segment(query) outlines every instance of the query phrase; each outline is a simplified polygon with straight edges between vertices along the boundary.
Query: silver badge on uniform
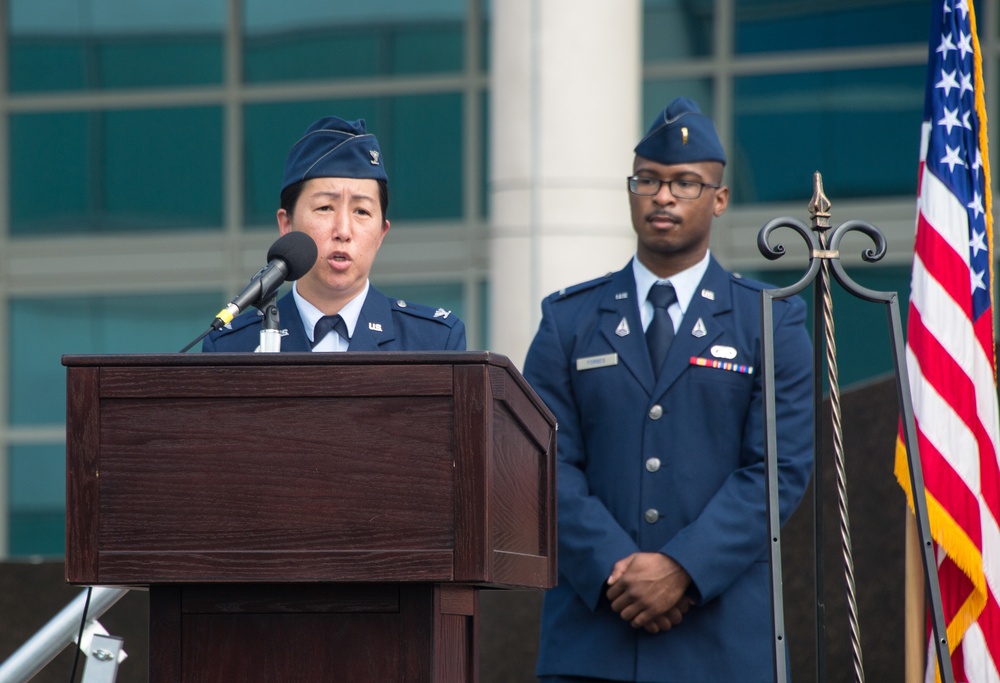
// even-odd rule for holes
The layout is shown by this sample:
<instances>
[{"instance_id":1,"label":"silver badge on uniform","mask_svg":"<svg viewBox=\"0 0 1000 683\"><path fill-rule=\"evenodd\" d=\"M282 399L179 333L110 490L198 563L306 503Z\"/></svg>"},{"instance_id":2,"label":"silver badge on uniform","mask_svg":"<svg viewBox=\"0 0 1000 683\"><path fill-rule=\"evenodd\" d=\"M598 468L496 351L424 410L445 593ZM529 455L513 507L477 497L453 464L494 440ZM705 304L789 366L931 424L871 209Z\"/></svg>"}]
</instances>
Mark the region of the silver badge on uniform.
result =
<instances>
[{"instance_id":1,"label":"silver badge on uniform","mask_svg":"<svg viewBox=\"0 0 1000 683\"><path fill-rule=\"evenodd\" d=\"M706 299L711 300L715 300L715 295L714 291L707 289L701 289L701 296Z\"/></svg>"},{"instance_id":2,"label":"silver badge on uniform","mask_svg":"<svg viewBox=\"0 0 1000 683\"><path fill-rule=\"evenodd\" d=\"M438 308L435 312L433 316L435 318L441 317L442 318L447 319L451 312L450 310L446 311L446 310L442 308Z\"/></svg>"},{"instance_id":3,"label":"silver badge on uniform","mask_svg":"<svg viewBox=\"0 0 1000 683\"><path fill-rule=\"evenodd\" d=\"M626 291L624 292L620 292L615 294L615 299L618 300L623 300L628 298L628 292Z\"/></svg>"},{"instance_id":4,"label":"silver badge on uniform","mask_svg":"<svg viewBox=\"0 0 1000 683\"><path fill-rule=\"evenodd\" d=\"M630 329L627 322L626 318L623 317L621 321L618 325L615 331L615 334L620 337L626 336L630 333Z\"/></svg>"},{"instance_id":5,"label":"silver badge on uniform","mask_svg":"<svg viewBox=\"0 0 1000 683\"><path fill-rule=\"evenodd\" d=\"M381 323L369 322L368 326L370 330L378 332L382 332L383 331Z\"/></svg>"},{"instance_id":6,"label":"silver badge on uniform","mask_svg":"<svg viewBox=\"0 0 1000 683\"><path fill-rule=\"evenodd\" d=\"M699 318L696 322L692 330L692 335L697 338L701 338L707 335L707 330L702 318Z\"/></svg>"},{"instance_id":7,"label":"silver badge on uniform","mask_svg":"<svg viewBox=\"0 0 1000 683\"><path fill-rule=\"evenodd\" d=\"M737 355L737 351L734 347L722 345L716 345L710 348L711 355L716 358L720 358L729 360L734 359Z\"/></svg>"}]
</instances>

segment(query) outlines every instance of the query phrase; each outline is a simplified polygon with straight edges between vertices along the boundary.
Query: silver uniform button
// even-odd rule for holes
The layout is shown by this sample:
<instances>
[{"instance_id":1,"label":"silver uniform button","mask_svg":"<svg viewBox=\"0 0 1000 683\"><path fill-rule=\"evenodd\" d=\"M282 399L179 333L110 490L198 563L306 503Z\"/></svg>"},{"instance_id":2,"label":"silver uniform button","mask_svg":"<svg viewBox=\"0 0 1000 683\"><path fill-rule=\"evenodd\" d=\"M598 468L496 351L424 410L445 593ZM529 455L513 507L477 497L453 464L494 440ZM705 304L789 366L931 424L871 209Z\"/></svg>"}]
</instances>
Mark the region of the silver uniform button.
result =
<instances>
[{"instance_id":1,"label":"silver uniform button","mask_svg":"<svg viewBox=\"0 0 1000 683\"><path fill-rule=\"evenodd\" d=\"M661 418L663 414L663 408L658 403L650 409L648 413L648 417L653 420L657 420Z\"/></svg>"},{"instance_id":2,"label":"silver uniform button","mask_svg":"<svg viewBox=\"0 0 1000 683\"><path fill-rule=\"evenodd\" d=\"M653 457L647 460L645 464L646 470L652 473L656 472L660 469L661 465L661 461L657 458Z\"/></svg>"},{"instance_id":3,"label":"silver uniform button","mask_svg":"<svg viewBox=\"0 0 1000 683\"><path fill-rule=\"evenodd\" d=\"M646 522L652 524L658 521L660 516L659 512L655 509L650 508L644 513L644 517Z\"/></svg>"}]
</instances>

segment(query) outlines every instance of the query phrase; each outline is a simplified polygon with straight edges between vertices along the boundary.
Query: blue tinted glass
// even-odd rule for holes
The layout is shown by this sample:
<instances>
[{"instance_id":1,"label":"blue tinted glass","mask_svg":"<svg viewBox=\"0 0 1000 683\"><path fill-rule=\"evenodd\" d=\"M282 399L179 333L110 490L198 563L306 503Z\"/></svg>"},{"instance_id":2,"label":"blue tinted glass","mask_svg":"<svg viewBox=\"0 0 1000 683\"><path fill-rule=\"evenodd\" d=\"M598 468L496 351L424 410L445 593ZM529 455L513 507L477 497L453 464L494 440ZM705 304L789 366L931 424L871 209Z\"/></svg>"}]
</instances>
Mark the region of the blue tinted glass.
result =
<instances>
[{"instance_id":1,"label":"blue tinted glass","mask_svg":"<svg viewBox=\"0 0 1000 683\"><path fill-rule=\"evenodd\" d=\"M391 46L392 50L392 61L390 67L390 74L412 74L434 72L458 72L463 69L464 27L460 22L450 23L429 24L418 29L403 25L395 29Z\"/></svg>"},{"instance_id":2,"label":"blue tinted glass","mask_svg":"<svg viewBox=\"0 0 1000 683\"><path fill-rule=\"evenodd\" d=\"M821 171L826 192L832 200L915 194L924 95L925 67L923 66L737 78L735 102L735 147L731 155L729 181L734 202L807 201L812 196L813 171Z\"/></svg>"},{"instance_id":3,"label":"blue tinted glass","mask_svg":"<svg viewBox=\"0 0 1000 683\"><path fill-rule=\"evenodd\" d=\"M10 115L10 215L11 219L10 230L13 235L76 232L93 232L97 203L90 188L97 184L89 137L87 133L92 115L80 112L66 113L16 114Z\"/></svg>"},{"instance_id":4,"label":"blue tinted glass","mask_svg":"<svg viewBox=\"0 0 1000 683\"><path fill-rule=\"evenodd\" d=\"M479 299L480 321L480 348L489 350L491 342L490 309L489 303L490 299L490 289L489 280L487 279L480 284L478 295ZM472 349L470 344L470 351Z\"/></svg>"},{"instance_id":5,"label":"blue tinted glass","mask_svg":"<svg viewBox=\"0 0 1000 683\"><path fill-rule=\"evenodd\" d=\"M170 353L178 351L207 328L214 315L225 303L220 294L194 293L182 295L60 298L12 298L9 308L10 354L10 423L14 425L50 425L63 423L65 419L65 369L60 362L63 354L148 353Z\"/></svg>"},{"instance_id":6,"label":"blue tinted glass","mask_svg":"<svg viewBox=\"0 0 1000 683\"><path fill-rule=\"evenodd\" d=\"M219 227L222 223L222 109L215 107L28 114L11 115L11 234L18 235L131 232Z\"/></svg>"},{"instance_id":7,"label":"blue tinted glass","mask_svg":"<svg viewBox=\"0 0 1000 683\"><path fill-rule=\"evenodd\" d=\"M736 26L736 50L740 53L766 52L906 43L911 42L927 43L931 6L924 0L879 0L871 2L804 3L799 0L735 0Z\"/></svg>"},{"instance_id":8,"label":"blue tinted glass","mask_svg":"<svg viewBox=\"0 0 1000 683\"><path fill-rule=\"evenodd\" d=\"M335 115L348 120L364 118L368 130L377 136L389 178L389 219L461 218L462 214L463 154L462 99L461 94L444 94L375 99L361 99L262 104L247 106L244 113L246 162L245 171L245 222L256 227L274 228L285 159L288 151L312 122L324 116Z\"/></svg>"},{"instance_id":9,"label":"blue tinted glass","mask_svg":"<svg viewBox=\"0 0 1000 683\"><path fill-rule=\"evenodd\" d=\"M65 544L65 473L66 450L63 443L55 444L12 446L9 451L8 499L9 503L9 551L12 556L41 555L63 555Z\"/></svg>"},{"instance_id":10,"label":"blue tinted glass","mask_svg":"<svg viewBox=\"0 0 1000 683\"><path fill-rule=\"evenodd\" d=\"M414 73L462 71L464 55L464 24L467 11L465 0L426 0L416 3L399 0L370 0L364 3L332 3L321 0L287 0L279 4L268 0L245 0L244 5L244 27L246 31L244 62L244 78L250 82L277 80L306 80Z\"/></svg>"},{"instance_id":11,"label":"blue tinted glass","mask_svg":"<svg viewBox=\"0 0 1000 683\"><path fill-rule=\"evenodd\" d=\"M225 0L176 0L168 4L154 0L134 0L124 3L113 0L92 0L84 4L74 0L9 0L9 79L12 92L199 85L222 82L224 45Z\"/></svg>"},{"instance_id":12,"label":"blue tinted glass","mask_svg":"<svg viewBox=\"0 0 1000 683\"><path fill-rule=\"evenodd\" d=\"M63 443L43 445L26 445L12 446L10 450L9 475L9 503L12 510L23 512L34 512L50 510L63 510L65 500L65 469L66 451Z\"/></svg>"},{"instance_id":13,"label":"blue tinted glass","mask_svg":"<svg viewBox=\"0 0 1000 683\"><path fill-rule=\"evenodd\" d=\"M643 0L643 57L645 62L710 55L713 48L714 3L710 0L692 0L685 2L678 2L674 0Z\"/></svg>"},{"instance_id":14,"label":"blue tinted glass","mask_svg":"<svg viewBox=\"0 0 1000 683\"><path fill-rule=\"evenodd\" d=\"M463 214L463 150L464 144L461 94L446 94L400 97L390 100L392 123L382 148L391 150L391 156L387 156L391 177L397 179L392 185L392 214L399 218L419 219L461 218Z\"/></svg>"}]
</instances>

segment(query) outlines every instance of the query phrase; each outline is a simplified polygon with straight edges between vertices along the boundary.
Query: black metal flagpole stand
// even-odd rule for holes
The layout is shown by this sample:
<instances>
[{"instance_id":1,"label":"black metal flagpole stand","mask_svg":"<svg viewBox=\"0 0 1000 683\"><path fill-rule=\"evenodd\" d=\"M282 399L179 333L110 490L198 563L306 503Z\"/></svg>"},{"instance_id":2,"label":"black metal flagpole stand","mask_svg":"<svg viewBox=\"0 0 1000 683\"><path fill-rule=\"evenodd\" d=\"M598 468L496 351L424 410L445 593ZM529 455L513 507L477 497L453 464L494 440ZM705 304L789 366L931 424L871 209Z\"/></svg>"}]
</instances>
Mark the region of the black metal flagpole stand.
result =
<instances>
[{"instance_id":1,"label":"black metal flagpole stand","mask_svg":"<svg viewBox=\"0 0 1000 683\"><path fill-rule=\"evenodd\" d=\"M762 227L758 235L758 248L768 260L778 259L786 252L781 244L769 245L770 235L779 228L791 228L801 235L810 249L809 267L804 277L791 286L761 291L762 365L766 459L766 490L768 502L775 672L778 683L787 683L788 679L782 588L774 371L773 301L796 295L815 280L813 308L814 377L816 456L813 480L814 504L814 559L816 603L816 683L825 681L825 606L823 600L822 498L820 489L819 420L822 397L820 377L824 347L829 383L842 551L843 555L855 680L862 683L864 676L849 519L844 458L830 273L850 294L870 302L885 304L889 323L898 398L902 416L904 442L907 450L911 488L921 548L925 581L931 608L934 645L942 683L954 683L929 522L904 353L904 346L897 292L881 292L862 287L847 275L840 259L839 244L849 232L864 232L876 246L861 253L865 262L877 262L886 254L886 241L880 230L868 223L851 219L830 231L830 203L823 192L821 174L814 174L814 194L809 206L812 228L793 218L776 218Z\"/></svg>"}]
</instances>

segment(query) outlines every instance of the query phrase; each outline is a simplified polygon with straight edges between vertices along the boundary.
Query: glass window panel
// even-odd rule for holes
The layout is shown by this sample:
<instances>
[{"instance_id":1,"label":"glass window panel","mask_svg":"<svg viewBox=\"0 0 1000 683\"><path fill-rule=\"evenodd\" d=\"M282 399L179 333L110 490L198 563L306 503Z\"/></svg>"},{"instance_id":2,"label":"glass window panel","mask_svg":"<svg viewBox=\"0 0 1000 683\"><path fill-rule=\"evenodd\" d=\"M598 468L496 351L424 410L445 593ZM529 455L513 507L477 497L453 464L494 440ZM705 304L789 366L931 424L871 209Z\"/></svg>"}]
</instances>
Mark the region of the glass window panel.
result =
<instances>
[{"instance_id":1,"label":"glass window panel","mask_svg":"<svg viewBox=\"0 0 1000 683\"><path fill-rule=\"evenodd\" d=\"M244 4L244 27L246 31L244 63L244 78L250 82L281 80L304 80L449 71L461 71L463 65L466 0L425 0L415 3L404 0L370 0L364 3L330 3L323 0L289 0L280 4L267 0L247 0Z\"/></svg>"},{"instance_id":2,"label":"glass window panel","mask_svg":"<svg viewBox=\"0 0 1000 683\"><path fill-rule=\"evenodd\" d=\"M289 80L309 81L330 78L357 78L379 73L380 49L378 32L372 28L358 28L354 30L339 32L334 29L320 29L311 27L272 33L261 36L247 35L245 41L244 80L250 83Z\"/></svg>"},{"instance_id":3,"label":"glass window panel","mask_svg":"<svg viewBox=\"0 0 1000 683\"><path fill-rule=\"evenodd\" d=\"M65 549L65 528L66 522L64 510L51 511L23 512L11 511L9 518L9 553L11 557L46 556L55 557L64 555Z\"/></svg>"},{"instance_id":4,"label":"glass window panel","mask_svg":"<svg viewBox=\"0 0 1000 683\"><path fill-rule=\"evenodd\" d=\"M392 51L392 60L389 70L391 74L413 74L435 72L457 72L463 69L464 27L461 23L443 24L430 24L423 27L412 27L404 25L394 29L391 47Z\"/></svg>"},{"instance_id":5,"label":"glass window panel","mask_svg":"<svg viewBox=\"0 0 1000 683\"><path fill-rule=\"evenodd\" d=\"M735 0L736 29L736 52L747 53L894 44L913 42L927 43L931 7L923 0L844 0L834 3L811 3L798 0Z\"/></svg>"},{"instance_id":6,"label":"glass window panel","mask_svg":"<svg viewBox=\"0 0 1000 683\"><path fill-rule=\"evenodd\" d=\"M15 445L10 448L9 475L9 502L11 510L29 512L63 510L65 501L65 471L66 451L64 443L39 445Z\"/></svg>"},{"instance_id":7,"label":"glass window panel","mask_svg":"<svg viewBox=\"0 0 1000 683\"><path fill-rule=\"evenodd\" d=\"M324 116L335 115L348 120L365 118L367 130L377 135L389 178L390 200L388 214L390 219L437 219L460 218L462 214L463 163L462 96L457 94L405 96L393 98L337 100L251 105L245 109L245 218L249 225L274 228L286 153L312 122Z\"/></svg>"},{"instance_id":8,"label":"glass window panel","mask_svg":"<svg viewBox=\"0 0 1000 683\"><path fill-rule=\"evenodd\" d=\"M463 214L463 131L462 98L460 94L446 94L400 97L391 100L391 114L390 137L386 139L391 154L387 157L390 171L397 180L392 187L391 202L395 207L394 216L406 219L424 219L461 218Z\"/></svg>"},{"instance_id":9,"label":"glass window panel","mask_svg":"<svg viewBox=\"0 0 1000 683\"><path fill-rule=\"evenodd\" d=\"M812 172L822 172L826 194L835 199L914 195L924 98L925 66L737 78L735 102L735 149L731 151L728 179L735 202L807 201L812 192Z\"/></svg>"},{"instance_id":10,"label":"glass window panel","mask_svg":"<svg viewBox=\"0 0 1000 683\"><path fill-rule=\"evenodd\" d=\"M134 353L170 353L178 351L208 327L214 314L225 302L220 293L191 293L183 295L112 296L43 298L14 298L9 307L10 353L10 423L14 425L45 425L62 424L65 420L65 369L60 362L63 354Z\"/></svg>"},{"instance_id":11,"label":"glass window panel","mask_svg":"<svg viewBox=\"0 0 1000 683\"><path fill-rule=\"evenodd\" d=\"M66 451L64 443L35 445L14 445L9 450L8 490L9 553L13 556L45 555L58 556L64 554L65 542L65 472Z\"/></svg>"},{"instance_id":12,"label":"glass window panel","mask_svg":"<svg viewBox=\"0 0 1000 683\"><path fill-rule=\"evenodd\" d=\"M480 198L480 218L486 220L490 217L492 195L490 191L490 125L490 93L487 89L481 96L481 122L479 146Z\"/></svg>"},{"instance_id":13,"label":"glass window panel","mask_svg":"<svg viewBox=\"0 0 1000 683\"><path fill-rule=\"evenodd\" d=\"M643 55L646 62L705 56L711 54L713 47L714 0L643 0Z\"/></svg>"},{"instance_id":14,"label":"glass window panel","mask_svg":"<svg viewBox=\"0 0 1000 683\"><path fill-rule=\"evenodd\" d=\"M155 0L92 0L84 4L74 0L9 0L9 79L12 92L196 85L222 82L226 0L175 0L168 4Z\"/></svg>"},{"instance_id":15,"label":"glass window panel","mask_svg":"<svg viewBox=\"0 0 1000 683\"><path fill-rule=\"evenodd\" d=\"M18 235L81 233L106 233L207 228L222 226L222 118L222 109L215 107L144 110L23 114L11 115L11 234Z\"/></svg>"},{"instance_id":16,"label":"glass window panel","mask_svg":"<svg viewBox=\"0 0 1000 683\"><path fill-rule=\"evenodd\" d=\"M478 295L480 318L480 332L481 348L485 350L490 349L491 341L490 310L490 288L489 279L481 281L479 288Z\"/></svg>"}]
</instances>

